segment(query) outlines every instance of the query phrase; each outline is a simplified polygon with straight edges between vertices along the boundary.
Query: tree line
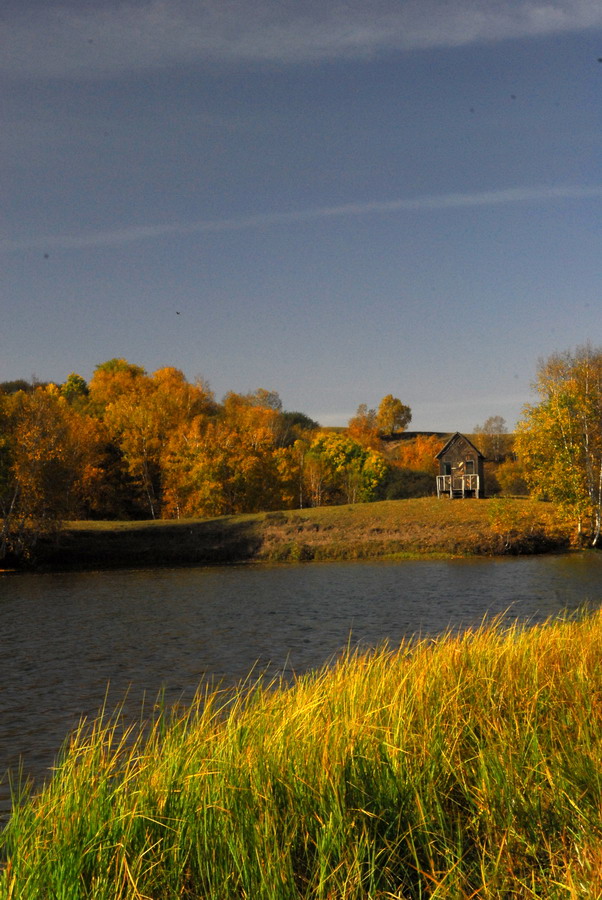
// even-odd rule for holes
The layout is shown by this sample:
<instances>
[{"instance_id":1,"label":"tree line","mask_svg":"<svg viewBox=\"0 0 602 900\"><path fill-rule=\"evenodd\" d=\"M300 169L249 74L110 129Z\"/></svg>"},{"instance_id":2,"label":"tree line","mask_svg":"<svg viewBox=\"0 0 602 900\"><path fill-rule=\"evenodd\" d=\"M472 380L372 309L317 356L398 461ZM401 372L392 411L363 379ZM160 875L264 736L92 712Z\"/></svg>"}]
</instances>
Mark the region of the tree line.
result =
<instances>
[{"instance_id":1,"label":"tree line","mask_svg":"<svg viewBox=\"0 0 602 900\"><path fill-rule=\"evenodd\" d=\"M345 429L324 429L304 413L284 410L278 392L262 389L246 394L230 392L219 402L202 378L190 383L178 368L164 367L151 374L124 359L112 359L97 366L89 383L75 372L61 385L18 381L0 383L0 555L27 553L38 534L58 532L65 521L80 519L127 519L203 517L428 495L434 493L435 458L444 443L441 435L417 434L410 440L399 440L411 420L411 409L390 393L375 410L361 404ZM554 502L574 524L578 541L586 535L598 545L602 528L602 350L587 346L555 354L539 363L535 385L539 401L526 406L514 435L508 434L503 418L494 415L474 429L473 439L487 458L486 493L523 493Z\"/></svg>"},{"instance_id":2,"label":"tree line","mask_svg":"<svg viewBox=\"0 0 602 900\"><path fill-rule=\"evenodd\" d=\"M16 381L0 384L0 515L2 519L0 554L26 552L37 534L58 531L65 520L203 517L331 504L365 502L394 494L399 462L386 458L381 439L404 430L411 419L411 409L389 394L374 411L362 406L348 429L325 430L304 413L284 410L278 392L262 389L246 394L230 392L218 403L208 385L200 379L190 383L179 369L167 366L151 374L124 359L112 359L97 366L90 382L73 372L62 385Z\"/></svg>"}]
</instances>

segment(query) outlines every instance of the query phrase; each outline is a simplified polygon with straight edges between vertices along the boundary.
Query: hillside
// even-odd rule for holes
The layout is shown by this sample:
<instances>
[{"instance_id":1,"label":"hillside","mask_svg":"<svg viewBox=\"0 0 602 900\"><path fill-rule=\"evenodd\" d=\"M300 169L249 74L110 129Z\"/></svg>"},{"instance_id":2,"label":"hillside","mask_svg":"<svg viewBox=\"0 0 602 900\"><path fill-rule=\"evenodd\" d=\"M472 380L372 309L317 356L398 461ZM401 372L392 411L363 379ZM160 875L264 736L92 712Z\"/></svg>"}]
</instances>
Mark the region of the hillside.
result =
<instances>
[{"instance_id":1,"label":"hillside","mask_svg":"<svg viewBox=\"0 0 602 900\"><path fill-rule=\"evenodd\" d=\"M568 532L559 524L554 505L525 499L500 499L455 501L422 498L416 499L213 518L170 521L122 522L78 522L67 525L57 541L39 541L34 564L44 568L73 568L325 560L337 560L432 556L497 555L544 552L569 546Z\"/></svg>"}]
</instances>

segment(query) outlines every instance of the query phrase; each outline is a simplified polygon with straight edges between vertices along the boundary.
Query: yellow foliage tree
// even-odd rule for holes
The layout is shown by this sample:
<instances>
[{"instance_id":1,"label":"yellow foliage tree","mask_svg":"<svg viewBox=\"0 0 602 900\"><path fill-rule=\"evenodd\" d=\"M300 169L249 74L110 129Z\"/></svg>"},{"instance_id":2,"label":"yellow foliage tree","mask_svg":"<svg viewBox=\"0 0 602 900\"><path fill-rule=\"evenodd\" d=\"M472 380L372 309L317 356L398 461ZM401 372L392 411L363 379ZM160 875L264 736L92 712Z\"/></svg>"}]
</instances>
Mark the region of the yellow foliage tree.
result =
<instances>
[{"instance_id":1,"label":"yellow foliage tree","mask_svg":"<svg viewBox=\"0 0 602 900\"><path fill-rule=\"evenodd\" d=\"M225 398L222 415L212 420L198 416L189 427L175 431L169 446L166 485L167 514L186 516L209 516L266 510L281 507L284 503L275 436L275 423L278 413L274 408L255 405L246 397L236 394L230 394Z\"/></svg>"},{"instance_id":2,"label":"yellow foliage tree","mask_svg":"<svg viewBox=\"0 0 602 900\"><path fill-rule=\"evenodd\" d=\"M97 368L90 384L91 403L98 410L102 410L102 417L111 439L118 447L124 458L129 476L145 500L148 512L153 519L161 515L163 488L166 478L166 468L170 463L168 445L172 435L184 429L198 416L207 415L215 410L213 396L203 384L189 384L181 371L172 367L165 367L148 376L141 367L132 365L123 360L112 360Z\"/></svg>"},{"instance_id":3,"label":"yellow foliage tree","mask_svg":"<svg viewBox=\"0 0 602 900\"><path fill-rule=\"evenodd\" d=\"M390 394L382 399L379 405L377 413L377 427L381 434L386 435L391 435L395 433L404 431L407 427L412 417L410 406L405 405L397 398Z\"/></svg>"},{"instance_id":4,"label":"yellow foliage tree","mask_svg":"<svg viewBox=\"0 0 602 900\"><path fill-rule=\"evenodd\" d=\"M78 515L96 477L94 458L96 446L96 430L81 421L81 417L71 408L56 386L50 385L29 393L21 392L11 399L11 426L3 441L2 477L3 511L3 551L10 549L18 553L29 553L40 534L58 533L64 520Z\"/></svg>"},{"instance_id":5,"label":"yellow foliage tree","mask_svg":"<svg viewBox=\"0 0 602 900\"><path fill-rule=\"evenodd\" d=\"M335 432L325 432L318 435L312 442L306 457L305 470L312 505L321 505L325 502L364 502L374 499L378 489L386 477L388 466L381 454L362 446L348 435Z\"/></svg>"},{"instance_id":6,"label":"yellow foliage tree","mask_svg":"<svg viewBox=\"0 0 602 900\"><path fill-rule=\"evenodd\" d=\"M555 500L576 525L579 538L588 523L592 544L598 544L602 523L602 351L585 346L576 351L553 355L540 365L535 386L541 398L540 403L526 406L516 434L516 450L525 468L525 477L533 495Z\"/></svg>"}]
</instances>

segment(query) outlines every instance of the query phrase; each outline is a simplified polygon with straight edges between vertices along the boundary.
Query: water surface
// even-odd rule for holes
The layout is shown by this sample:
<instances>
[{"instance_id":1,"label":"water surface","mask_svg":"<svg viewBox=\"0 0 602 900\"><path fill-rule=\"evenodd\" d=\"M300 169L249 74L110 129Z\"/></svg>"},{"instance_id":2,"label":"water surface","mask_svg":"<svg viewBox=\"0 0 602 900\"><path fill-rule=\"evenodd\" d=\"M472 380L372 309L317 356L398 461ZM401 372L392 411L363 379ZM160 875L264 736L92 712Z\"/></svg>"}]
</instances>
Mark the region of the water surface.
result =
<instances>
[{"instance_id":1,"label":"water surface","mask_svg":"<svg viewBox=\"0 0 602 900\"><path fill-rule=\"evenodd\" d=\"M537 622L583 605L598 606L602 597L602 555L586 554L509 559L310 564L270 567L192 568L51 574L21 574L0 576L0 771L22 763L25 771L38 779L43 777L65 738L83 715L95 716L105 700L111 710L127 695L125 714L138 717L143 700L152 705L162 688L169 702L190 699L201 682L218 680L230 685L246 677L251 670L299 674L333 659L348 643L371 646L387 641L394 645L418 632L428 636L477 624L485 617L504 613L508 619ZM7 786L0 797L6 806Z\"/></svg>"}]
</instances>

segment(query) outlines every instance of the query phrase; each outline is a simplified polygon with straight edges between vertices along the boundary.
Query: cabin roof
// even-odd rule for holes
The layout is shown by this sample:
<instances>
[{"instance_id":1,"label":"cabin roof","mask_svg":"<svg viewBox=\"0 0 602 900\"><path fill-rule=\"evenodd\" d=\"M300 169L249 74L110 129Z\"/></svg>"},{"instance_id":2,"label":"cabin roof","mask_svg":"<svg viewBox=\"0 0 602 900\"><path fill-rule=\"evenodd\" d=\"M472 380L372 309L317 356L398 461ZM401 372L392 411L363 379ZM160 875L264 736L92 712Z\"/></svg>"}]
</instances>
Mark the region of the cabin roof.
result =
<instances>
[{"instance_id":1,"label":"cabin roof","mask_svg":"<svg viewBox=\"0 0 602 900\"><path fill-rule=\"evenodd\" d=\"M435 459L441 459L443 456L457 440L461 439L469 445L481 459L485 459L484 455L478 449L466 436L458 432L455 432L435 457Z\"/></svg>"}]
</instances>

